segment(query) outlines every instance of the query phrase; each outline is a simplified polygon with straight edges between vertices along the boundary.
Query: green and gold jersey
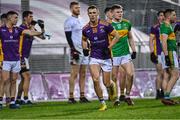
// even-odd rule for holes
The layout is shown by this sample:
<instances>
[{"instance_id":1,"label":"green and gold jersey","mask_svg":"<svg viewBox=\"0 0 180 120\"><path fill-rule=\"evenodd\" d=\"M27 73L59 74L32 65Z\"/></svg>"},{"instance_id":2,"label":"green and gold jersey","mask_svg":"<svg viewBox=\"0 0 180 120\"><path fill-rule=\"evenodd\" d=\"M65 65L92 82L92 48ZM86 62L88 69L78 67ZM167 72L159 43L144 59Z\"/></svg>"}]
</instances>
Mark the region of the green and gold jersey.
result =
<instances>
[{"instance_id":1,"label":"green and gold jersey","mask_svg":"<svg viewBox=\"0 0 180 120\"><path fill-rule=\"evenodd\" d=\"M176 37L173 29L171 24L170 24L163 22L160 27L161 39L162 41L162 36L163 34L168 35L167 43L167 47L168 51L176 51L177 49L176 41Z\"/></svg>"},{"instance_id":2,"label":"green and gold jersey","mask_svg":"<svg viewBox=\"0 0 180 120\"><path fill-rule=\"evenodd\" d=\"M128 34L130 30L131 32L131 24L128 20L124 19L123 18L121 22L116 22L112 21L112 23L111 23L114 28L119 34L121 38L120 39L113 47L112 50L113 57L119 57L125 55L130 54L128 39Z\"/></svg>"}]
</instances>

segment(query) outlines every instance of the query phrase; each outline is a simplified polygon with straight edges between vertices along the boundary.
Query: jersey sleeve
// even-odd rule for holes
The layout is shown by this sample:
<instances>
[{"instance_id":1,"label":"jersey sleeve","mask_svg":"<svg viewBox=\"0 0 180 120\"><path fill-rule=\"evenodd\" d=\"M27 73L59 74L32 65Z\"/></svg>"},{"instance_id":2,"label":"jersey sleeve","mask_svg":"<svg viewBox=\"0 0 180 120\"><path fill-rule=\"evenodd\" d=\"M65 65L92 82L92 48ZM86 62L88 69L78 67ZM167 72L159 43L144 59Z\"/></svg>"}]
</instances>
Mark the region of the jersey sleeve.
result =
<instances>
[{"instance_id":1,"label":"jersey sleeve","mask_svg":"<svg viewBox=\"0 0 180 120\"><path fill-rule=\"evenodd\" d=\"M107 33L110 34L114 31L114 29L112 25L108 23L108 26L107 24L105 28Z\"/></svg>"},{"instance_id":2,"label":"jersey sleeve","mask_svg":"<svg viewBox=\"0 0 180 120\"><path fill-rule=\"evenodd\" d=\"M151 27L150 32L150 36L155 36L156 32L155 34L155 30L154 27Z\"/></svg>"},{"instance_id":3,"label":"jersey sleeve","mask_svg":"<svg viewBox=\"0 0 180 120\"><path fill-rule=\"evenodd\" d=\"M164 24L160 26L160 33L163 34L169 35L170 32L169 27Z\"/></svg>"},{"instance_id":4,"label":"jersey sleeve","mask_svg":"<svg viewBox=\"0 0 180 120\"><path fill-rule=\"evenodd\" d=\"M19 31L19 35L23 35L22 34L25 29L21 27L17 27L18 31Z\"/></svg>"},{"instance_id":5,"label":"jersey sleeve","mask_svg":"<svg viewBox=\"0 0 180 120\"><path fill-rule=\"evenodd\" d=\"M87 38L86 31L83 27L82 34L82 40L85 40Z\"/></svg>"},{"instance_id":6,"label":"jersey sleeve","mask_svg":"<svg viewBox=\"0 0 180 120\"><path fill-rule=\"evenodd\" d=\"M131 30L132 25L130 21L129 24L128 31L132 31Z\"/></svg>"},{"instance_id":7,"label":"jersey sleeve","mask_svg":"<svg viewBox=\"0 0 180 120\"><path fill-rule=\"evenodd\" d=\"M72 31L72 26L70 20L67 19L64 23L64 29L65 33L67 31Z\"/></svg>"}]
</instances>

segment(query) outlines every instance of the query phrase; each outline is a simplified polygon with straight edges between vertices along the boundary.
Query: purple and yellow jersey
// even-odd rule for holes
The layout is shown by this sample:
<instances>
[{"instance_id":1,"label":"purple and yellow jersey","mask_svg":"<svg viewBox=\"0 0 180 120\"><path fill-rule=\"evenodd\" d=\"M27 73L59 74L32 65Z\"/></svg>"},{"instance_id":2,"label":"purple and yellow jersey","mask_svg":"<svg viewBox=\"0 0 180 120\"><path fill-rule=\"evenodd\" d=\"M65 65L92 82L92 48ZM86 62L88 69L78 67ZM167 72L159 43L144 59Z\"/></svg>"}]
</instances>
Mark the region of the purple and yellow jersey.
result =
<instances>
[{"instance_id":1,"label":"purple and yellow jersey","mask_svg":"<svg viewBox=\"0 0 180 120\"><path fill-rule=\"evenodd\" d=\"M33 37L28 35L24 35L26 34L22 35L21 34L20 41L20 47L19 48L20 56L22 59L25 58L29 58L30 53L32 45L33 39ZM27 25L23 24L21 24L20 27L21 29L26 30L24 29L29 29Z\"/></svg>"},{"instance_id":2,"label":"purple and yellow jersey","mask_svg":"<svg viewBox=\"0 0 180 120\"><path fill-rule=\"evenodd\" d=\"M160 24L155 24L157 25L152 26L150 32L150 37L151 35L154 39L153 38L154 50L154 54L157 55L161 55L162 49L161 43L160 40Z\"/></svg>"},{"instance_id":3,"label":"purple and yellow jersey","mask_svg":"<svg viewBox=\"0 0 180 120\"><path fill-rule=\"evenodd\" d=\"M10 32L8 28L6 27L8 26L4 26L0 27L0 33L1 45L0 45L2 49L3 59L3 61L16 61L20 60L19 48L19 44L20 36L21 35L23 30L22 29L18 27L14 27L12 28L12 32Z\"/></svg>"},{"instance_id":4,"label":"purple and yellow jersey","mask_svg":"<svg viewBox=\"0 0 180 120\"><path fill-rule=\"evenodd\" d=\"M107 21L99 20L97 25L93 27L88 23L83 29L83 40L84 38L89 40L90 41L90 45L91 49L90 57L98 59L107 59L111 58L111 53L109 49L108 50L109 42L109 38L108 38L111 33L114 32L115 32L114 29L111 24L110 25Z\"/></svg>"}]
</instances>

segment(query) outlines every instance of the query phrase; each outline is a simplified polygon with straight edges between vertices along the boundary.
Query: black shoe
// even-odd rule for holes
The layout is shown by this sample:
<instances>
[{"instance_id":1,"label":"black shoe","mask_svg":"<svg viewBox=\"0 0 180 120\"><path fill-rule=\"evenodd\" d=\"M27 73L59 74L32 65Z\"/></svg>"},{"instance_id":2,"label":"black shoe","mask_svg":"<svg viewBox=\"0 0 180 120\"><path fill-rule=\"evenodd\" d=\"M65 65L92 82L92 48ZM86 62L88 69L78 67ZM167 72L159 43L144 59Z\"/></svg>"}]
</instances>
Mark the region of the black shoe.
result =
<instances>
[{"instance_id":1,"label":"black shoe","mask_svg":"<svg viewBox=\"0 0 180 120\"><path fill-rule=\"evenodd\" d=\"M18 104L10 104L9 107L11 109L19 109L20 107L20 105Z\"/></svg>"},{"instance_id":2,"label":"black shoe","mask_svg":"<svg viewBox=\"0 0 180 120\"><path fill-rule=\"evenodd\" d=\"M125 95L120 95L119 100L120 101L125 101Z\"/></svg>"},{"instance_id":3,"label":"black shoe","mask_svg":"<svg viewBox=\"0 0 180 120\"><path fill-rule=\"evenodd\" d=\"M90 101L85 97L80 97L80 103L90 103Z\"/></svg>"},{"instance_id":4,"label":"black shoe","mask_svg":"<svg viewBox=\"0 0 180 120\"><path fill-rule=\"evenodd\" d=\"M162 95L161 97L161 91L159 90L157 90L156 95L156 100L161 99Z\"/></svg>"},{"instance_id":5,"label":"black shoe","mask_svg":"<svg viewBox=\"0 0 180 120\"><path fill-rule=\"evenodd\" d=\"M3 108L3 104L0 104L0 110L4 109Z\"/></svg>"},{"instance_id":6,"label":"black shoe","mask_svg":"<svg viewBox=\"0 0 180 120\"><path fill-rule=\"evenodd\" d=\"M25 105L25 101L24 100L20 100L18 99L14 102L17 104L21 105Z\"/></svg>"},{"instance_id":7,"label":"black shoe","mask_svg":"<svg viewBox=\"0 0 180 120\"><path fill-rule=\"evenodd\" d=\"M29 100L24 102L26 103L24 104L28 105L32 105L33 103Z\"/></svg>"},{"instance_id":8,"label":"black shoe","mask_svg":"<svg viewBox=\"0 0 180 120\"><path fill-rule=\"evenodd\" d=\"M133 106L134 104L133 100L132 99L128 97L129 98L125 98L125 102L129 105L127 106Z\"/></svg>"},{"instance_id":9,"label":"black shoe","mask_svg":"<svg viewBox=\"0 0 180 120\"><path fill-rule=\"evenodd\" d=\"M176 102L170 99L162 99L161 102L165 105L176 105Z\"/></svg>"},{"instance_id":10,"label":"black shoe","mask_svg":"<svg viewBox=\"0 0 180 120\"><path fill-rule=\"evenodd\" d=\"M161 99L164 98L164 92L165 91L161 90Z\"/></svg>"},{"instance_id":11,"label":"black shoe","mask_svg":"<svg viewBox=\"0 0 180 120\"><path fill-rule=\"evenodd\" d=\"M68 101L68 103L73 104L77 103L77 101L73 98L69 98Z\"/></svg>"},{"instance_id":12,"label":"black shoe","mask_svg":"<svg viewBox=\"0 0 180 120\"><path fill-rule=\"evenodd\" d=\"M114 104L114 106L120 106L120 101L115 101Z\"/></svg>"}]
</instances>

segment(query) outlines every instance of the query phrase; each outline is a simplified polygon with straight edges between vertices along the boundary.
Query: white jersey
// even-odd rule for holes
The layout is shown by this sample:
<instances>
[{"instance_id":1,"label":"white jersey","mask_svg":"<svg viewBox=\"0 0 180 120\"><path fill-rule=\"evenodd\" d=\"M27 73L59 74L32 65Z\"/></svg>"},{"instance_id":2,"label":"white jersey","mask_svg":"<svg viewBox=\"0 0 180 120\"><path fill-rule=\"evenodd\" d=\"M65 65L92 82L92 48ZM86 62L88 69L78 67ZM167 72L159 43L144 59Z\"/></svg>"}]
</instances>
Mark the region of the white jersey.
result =
<instances>
[{"instance_id":1,"label":"white jersey","mask_svg":"<svg viewBox=\"0 0 180 120\"><path fill-rule=\"evenodd\" d=\"M78 18L72 16L68 18L65 20L64 26L64 30L65 32L67 31L71 31L72 33L71 39L72 39L74 46L76 49L77 50L82 53L82 42L81 44L82 40L82 27L83 29L82 21Z\"/></svg>"}]
</instances>

